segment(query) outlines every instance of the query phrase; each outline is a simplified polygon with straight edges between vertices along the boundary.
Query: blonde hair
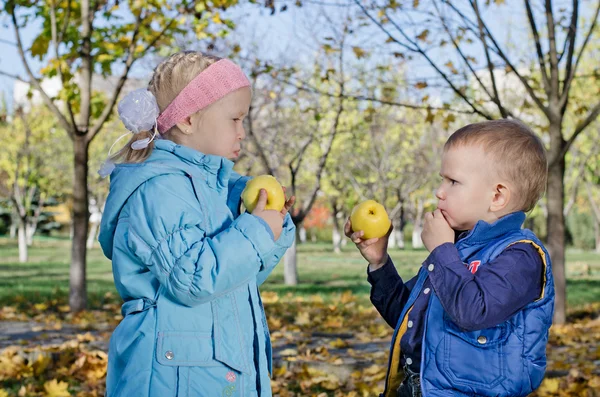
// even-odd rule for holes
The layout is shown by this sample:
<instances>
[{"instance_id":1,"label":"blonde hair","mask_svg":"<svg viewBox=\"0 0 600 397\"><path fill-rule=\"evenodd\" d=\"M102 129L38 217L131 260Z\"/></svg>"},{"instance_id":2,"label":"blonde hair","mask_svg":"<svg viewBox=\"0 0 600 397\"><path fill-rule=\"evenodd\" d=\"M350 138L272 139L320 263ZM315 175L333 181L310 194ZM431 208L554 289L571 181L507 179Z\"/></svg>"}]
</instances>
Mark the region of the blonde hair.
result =
<instances>
[{"instance_id":1,"label":"blonde hair","mask_svg":"<svg viewBox=\"0 0 600 397\"><path fill-rule=\"evenodd\" d=\"M518 203L517 209L527 212L534 208L537 202L543 195L546 188L548 167L545 149L540 139L535 135L531 129L522 123L514 120L502 119L481 122L467 125L454 132L447 141L444 147L444 151L454 147L467 145L480 144L486 153L490 155L497 166L496 170L500 176L506 178L515 186Z\"/></svg>"},{"instance_id":2,"label":"blonde hair","mask_svg":"<svg viewBox=\"0 0 600 397\"><path fill-rule=\"evenodd\" d=\"M167 107L190 82L203 71L211 65L221 59L220 58L195 51L182 51L172 55L160 63L155 69L152 77L147 88L156 98L161 114ZM140 150L133 150L130 145L135 141L152 137L155 131L143 131L132 136L130 140L121 150L110 158L114 161L121 161L127 163L139 163L145 161L151 153L154 147L154 140L149 144L147 148ZM179 128L175 126L163 133L163 137L169 139L170 134Z\"/></svg>"}]
</instances>

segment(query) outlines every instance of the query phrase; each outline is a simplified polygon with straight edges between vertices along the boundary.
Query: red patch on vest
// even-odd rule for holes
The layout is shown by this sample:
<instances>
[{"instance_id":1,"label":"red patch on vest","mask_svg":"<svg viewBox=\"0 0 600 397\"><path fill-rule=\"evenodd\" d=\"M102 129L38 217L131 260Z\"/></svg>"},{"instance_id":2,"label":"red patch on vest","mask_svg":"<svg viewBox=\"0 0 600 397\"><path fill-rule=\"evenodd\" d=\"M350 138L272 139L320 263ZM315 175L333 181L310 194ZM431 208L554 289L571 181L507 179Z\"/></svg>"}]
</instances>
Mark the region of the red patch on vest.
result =
<instances>
[{"instance_id":1,"label":"red patch on vest","mask_svg":"<svg viewBox=\"0 0 600 397\"><path fill-rule=\"evenodd\" d=\"M475 260L477 261L473 261L469 264L467 266L469 270L472 274L475 274L480 266L481 265L481 261L479 260Z\"/></svg>"}]
</instances>

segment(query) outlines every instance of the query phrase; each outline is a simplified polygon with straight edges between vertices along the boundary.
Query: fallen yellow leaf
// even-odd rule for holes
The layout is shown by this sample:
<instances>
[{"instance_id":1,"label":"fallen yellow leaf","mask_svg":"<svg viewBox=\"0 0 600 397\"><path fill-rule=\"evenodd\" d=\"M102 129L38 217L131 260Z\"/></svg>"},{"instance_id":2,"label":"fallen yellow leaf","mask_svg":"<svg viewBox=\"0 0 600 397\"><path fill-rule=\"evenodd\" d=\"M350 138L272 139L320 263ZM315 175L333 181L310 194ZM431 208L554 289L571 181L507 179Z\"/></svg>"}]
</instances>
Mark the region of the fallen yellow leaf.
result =
<instances>
[{"instance_id":1,"label":"fallen yellow leaf","mask_svg":"<svg viewBox=\"0 0 600 397\"><path fill-rule=\"evenodd\" d=\"M68 390L68 383L64 382L60 382L55 379L52 380L44 383L44 388L47 397L70 397L70 394Z\"/></svg>"}]
</instances>

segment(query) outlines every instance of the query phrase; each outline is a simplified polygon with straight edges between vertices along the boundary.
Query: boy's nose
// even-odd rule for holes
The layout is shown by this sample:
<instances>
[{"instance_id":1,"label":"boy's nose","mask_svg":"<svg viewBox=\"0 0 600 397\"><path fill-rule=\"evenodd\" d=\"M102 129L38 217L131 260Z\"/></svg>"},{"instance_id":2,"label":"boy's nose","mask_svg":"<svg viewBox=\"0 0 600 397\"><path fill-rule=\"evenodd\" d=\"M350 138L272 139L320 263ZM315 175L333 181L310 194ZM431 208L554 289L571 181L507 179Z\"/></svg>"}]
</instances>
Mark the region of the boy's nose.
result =
<instances>
[{"instance_id":1,"label":"boy's nose","mask_svg":"<svg viewBox=\"0 0 600 397\"><path fill-rule=\"evenodd\" d=\"M439 200L444 200L445 198L445 193L441 187L440 187L436 190L435 195Z\"/></svg>"},{"instance_id":2,"label":"boy's nose","mask_svg":"<svg viewBox=\"0 0 600 397\"><path fill-rule=\"evenodd\" d=\"M245 129L242 125L238 134L239 140L241 140L245 139L246 135Z\"/></svg>"}]
</instances>

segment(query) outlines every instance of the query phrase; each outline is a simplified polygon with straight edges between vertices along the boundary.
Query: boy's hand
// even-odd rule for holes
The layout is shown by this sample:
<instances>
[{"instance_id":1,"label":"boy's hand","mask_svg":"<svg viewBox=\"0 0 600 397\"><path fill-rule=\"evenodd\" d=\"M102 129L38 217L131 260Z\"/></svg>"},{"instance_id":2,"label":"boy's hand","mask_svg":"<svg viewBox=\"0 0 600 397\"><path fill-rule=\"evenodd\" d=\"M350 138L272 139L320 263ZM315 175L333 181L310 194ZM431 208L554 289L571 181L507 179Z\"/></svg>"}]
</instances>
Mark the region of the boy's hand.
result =
<instances>
[{"instance_id":1,"label":"boy's hand","mask_svg":"<svg viewBox=\"0 0 600 397\"><path fill-rule=\"evenodd\" d=\"M287 209L285 205L284 208L281 212L274 210L264 210L267 202L267 193L265 189L261 189L259 194L259 198L256 206L252 214L253 215L261 218L268 224L272 231L274 236L274 240L278 240L282 232L284 214L283 211Z\"/></svg>"},{"instance_id":2,"label":"boy's hand","mask_svg":"<svg viewBox=\"0 0 600 397\"><path fill-rule=\"evenodd\" d=\"M355 243L361 254L370 264L370 271L375 270L381 267L386 263L388 255L387 253L388 239L393 229L392 225L388 232L384 237L365 240L361 239L365 232L361 231L353 231L350 219L348 219L344 227L345 235Z\"/></svg>"},{"instance_id":3,"label":"boy's hand","mask_svg":"<svg viewBox=\"0 0 600 397\"><path fill-rule=\"evenodd\" d=\"M439 209L437 209L432 213L426 213L424 225L421 235L422 240L426 248L431 252L437 247L447 242L454 243L455 233L448 223Z\"/></svg>"}]
</instances>

